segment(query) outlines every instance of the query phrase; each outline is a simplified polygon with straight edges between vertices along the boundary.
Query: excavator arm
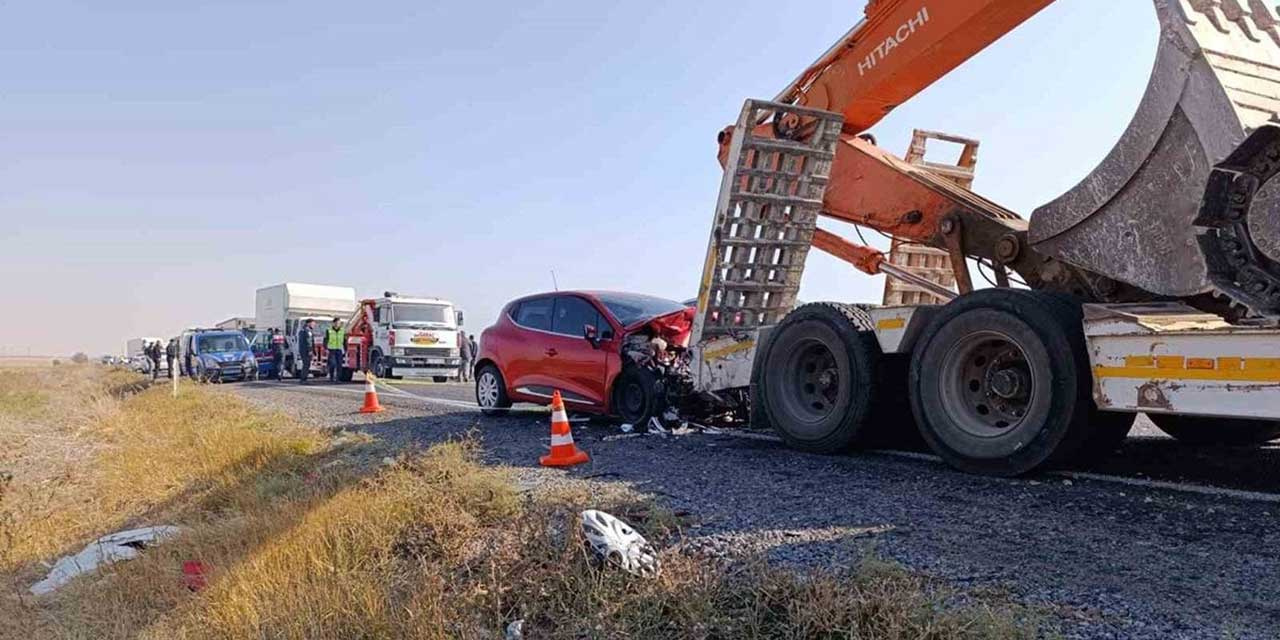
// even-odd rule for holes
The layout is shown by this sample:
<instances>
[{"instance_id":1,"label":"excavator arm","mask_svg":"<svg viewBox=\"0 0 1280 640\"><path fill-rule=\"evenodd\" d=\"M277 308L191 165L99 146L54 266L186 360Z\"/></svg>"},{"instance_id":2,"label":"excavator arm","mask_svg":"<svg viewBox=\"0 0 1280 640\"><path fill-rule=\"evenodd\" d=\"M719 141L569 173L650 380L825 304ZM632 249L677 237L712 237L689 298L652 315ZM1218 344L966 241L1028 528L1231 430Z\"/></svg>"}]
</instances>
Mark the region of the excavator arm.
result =
<instances>
[{"instance_id":1,"label":"excavator arm","mask_svg":"<svg viewBox=\"0 0 1280 640\"><path fill-rule=\"evenodd\" d=\"M967 280L966 258L984 260L1002 277L1008 268L1034 288L1063 291L1096 301L1180 299L1213 311L1280 315L1280 225L1270 203L1279 201L1262 184L1275 173L1265 160L1280 138L1262 131L1280 108L1280 24L1273 10L1258 0L1153 0L1162 30L1157 62L1138 113L1110 156L1077 187L1035 212L1029 220L881 150L865 132L894 109L1053 2L1049 0L869 0L863 19L781 92L773 102L796 107L758 116L751 136L803 143L813 137L824 120L808 113L823 112L841 117L840 131L821 196L821 215L879 230L896 238L947 250L963 293ZM879 273L883 263L874 250L815 228L813 246L847 260L866 273ZM727 170L733 134L733 127L722 132L720 158ZM1212 173L1219 202L1201 202ZM1255 131L1260 137L1249 146L1242 143Z\"/></svg>"}]
</instances>

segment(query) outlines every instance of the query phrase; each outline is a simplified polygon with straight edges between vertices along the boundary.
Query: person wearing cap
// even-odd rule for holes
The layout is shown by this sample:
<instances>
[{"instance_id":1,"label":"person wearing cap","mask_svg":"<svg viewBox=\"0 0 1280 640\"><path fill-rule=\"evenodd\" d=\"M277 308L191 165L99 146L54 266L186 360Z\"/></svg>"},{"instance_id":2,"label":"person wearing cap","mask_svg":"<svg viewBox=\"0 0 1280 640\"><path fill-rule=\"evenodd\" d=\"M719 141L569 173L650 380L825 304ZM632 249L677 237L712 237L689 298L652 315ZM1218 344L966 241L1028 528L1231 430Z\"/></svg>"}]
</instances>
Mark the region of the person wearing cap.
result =
<instances>
[{"instance_id":1,"label":"person wearing cap","mask_svg":"<svg viewBox=\"0 0 1280 640\"><path fill-rule=\"evenodd\" d=\"M326 331L326 348L328 352L328 375L330 382L339 382L339 375L343 362L343 351L345 344L345 331L339 318L334 317L331 325Z\"/></svg>"}]
</instances>

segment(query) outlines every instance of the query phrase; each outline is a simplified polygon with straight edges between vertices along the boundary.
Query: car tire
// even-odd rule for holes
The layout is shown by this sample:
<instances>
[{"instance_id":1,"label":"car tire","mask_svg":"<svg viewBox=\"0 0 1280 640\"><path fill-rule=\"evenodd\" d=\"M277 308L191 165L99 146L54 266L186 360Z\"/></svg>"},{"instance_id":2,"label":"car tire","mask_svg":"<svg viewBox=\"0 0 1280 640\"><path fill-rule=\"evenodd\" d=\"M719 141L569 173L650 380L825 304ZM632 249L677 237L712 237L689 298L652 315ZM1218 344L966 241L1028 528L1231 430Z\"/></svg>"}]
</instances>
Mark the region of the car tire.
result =
<instances>
[{"instance_id":1,"label":"car tire","mask_svg":"<svg viewBox=\"0 0 1280 640\"><path fill-rule=\"evenodd\" d=\"M1022 475L1042 467L1071 459L1081 448L1090 434L1090 420L1094 415L1088 359L1078 314L1070 313L1060 300L1039 292L999 288L983 290L960 297L945 306L930 323L913 350L909 384L913 412L925 443L951 466L970 473L1008 477Z\"/></svg>"},{"instance_id":2,"label":"car tire","mask_svg":"<svg viewBox=\"0 0 1280 640\"><path fill-rule=\"evenodd\" d=\"M878 404L883 400L878 395L882 381L880 362L882 356L876 337L863 325L870 320L859 317L860 310L843 304L822 302L804 305L790 312L772 332L764 352L758 356L762 364L752 400L752 408L780 435L789 447L810 453L833 454L862 443Z\"/></svg>"},{"instance_id":3,"label":"car tire","mask_svg":"<svg viewBox=\"0 0 1280 640\"><path fill-rule=\"evenodd\" d=\"M446 383L450 380L448 376L433 376L432 380L436 383Z\"/></svg>"},{"instance_id":4,"label":"car tire","mask_svg":"<svg viewBox=\"0 0 1280 640\"><path fill-rule=\"evenodd\" d=\"M612 399L613 412L618 418L642 431L646 429L651 418L657 416L661 408L660 403L662 396L661 382L653 372L638 366L627 365L616 379L613 386Z\"/></svg>"},{"instance_id":5,"label":"car tire","mask_svg":"<svg viewBox=\"0 0 1280 640\"><path fill-rule=\"evenodd\" d=\"M1149 419L1163 432L1183 444L1197 446L1237 446L1241 447L1260 446L1280 437L1280 421L1274 421L1257 419L1225 418L1169 414L1148 414Z\"/></svg>"},{"instance_id":6,"label":"car tire","mask_svg":"<svg viewBox=\"0 0 1280 640\"><path fill-rule=\"evenodd\" d=\"M506 413L506 409L510 408L512 403L507 394L503 377L501 373L494 364L486 364L481 369L476 378L476 401L484 415L498 415Z\"/></svg>"}]
</instances>

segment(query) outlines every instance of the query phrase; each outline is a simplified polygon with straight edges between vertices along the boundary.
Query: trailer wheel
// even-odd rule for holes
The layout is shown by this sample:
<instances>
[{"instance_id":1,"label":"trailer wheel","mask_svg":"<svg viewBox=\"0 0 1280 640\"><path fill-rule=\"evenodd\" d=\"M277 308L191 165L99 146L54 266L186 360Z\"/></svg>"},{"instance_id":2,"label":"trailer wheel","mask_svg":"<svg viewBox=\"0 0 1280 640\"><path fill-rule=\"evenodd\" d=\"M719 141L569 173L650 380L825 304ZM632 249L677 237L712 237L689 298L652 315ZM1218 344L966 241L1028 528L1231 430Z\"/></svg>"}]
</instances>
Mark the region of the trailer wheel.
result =
<instances>
[{"instance_id":1,"label":"trailer wheel","mask_svg":"<svg viewBox=\"0 0 1280 640\"><path fill-rule=\"evenodd\" d=\"M1014 289L989 289L965 295L948 304L927 327L913 353L910 375L911 403L923 438L948 464L967 472L1001 476L1019 476L1049 463L1066 460L1079 451L1089 433L1092 410L1088 361L1079 320L1049 294Z\"/></svg>"},{"instance_id":2,"label":"trailer wheel","mask_svg":"<svg viewBox=\"0 0 1280 640\"><path fill-rule=\"evenodd\" d=\"M1280 437L1280 422L1259 419L1223 418L1168 414L1147 414L1152 422L1162 431L1183 444L1209 446L1259 446Z\"/></svg>"},{"instance_id":3,"label":"trailer wheel","mask_svg":"<svg viewBox=\"0 0 1280 640\"><path fill-rule=\"evenodd\" d=\"M485 364L480 370L476 380L476 395L477 403L485 415L497 415L505 412L513 404L507 394L504 381L501 373L494 364Z\"/></svg>"},{"instance_id":4,"label":"trailer wheel","mask_svg":"<svg viewBox=\"0 0 1280 640\"><path fill-rule=\"evenodd\" d=\"M833 303L812 303L795 309L774 329L765 352L759 355L764 366L753 399L770 423L791 448L814 453L836 453L858 443L871 414L877 391L880 350L874 335L861 327L853 308Z\"/></svg>"}]
</instances>

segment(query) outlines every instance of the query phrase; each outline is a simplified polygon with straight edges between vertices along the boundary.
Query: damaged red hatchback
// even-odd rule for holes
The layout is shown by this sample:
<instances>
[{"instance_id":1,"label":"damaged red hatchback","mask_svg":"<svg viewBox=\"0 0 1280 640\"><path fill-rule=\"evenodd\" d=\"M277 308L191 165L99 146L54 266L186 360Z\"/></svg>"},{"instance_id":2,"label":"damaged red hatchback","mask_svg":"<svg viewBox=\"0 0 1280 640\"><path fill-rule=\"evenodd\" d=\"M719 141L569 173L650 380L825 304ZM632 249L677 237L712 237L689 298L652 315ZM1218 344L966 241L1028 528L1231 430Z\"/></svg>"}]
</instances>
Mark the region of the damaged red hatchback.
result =
<instances>
[{"instance_id":1,"label":"damaged red hatchback","mask_svg":"<svg viewBox=\"0 0 1280 640\"><path fill-rule=\"evenodd\" d=\"M549 404L553 390L559 390L568 408L589 413L612 415L641 426L666 406L667 380L681 378L688 366L687 351L695 310L678 302L640 294L592 291L572 291L532 295L512 301L501 311L497 323L483 332L475 367L476 399L483 411L493 414L518 402Z\"/></svg>"}]
</instances>

